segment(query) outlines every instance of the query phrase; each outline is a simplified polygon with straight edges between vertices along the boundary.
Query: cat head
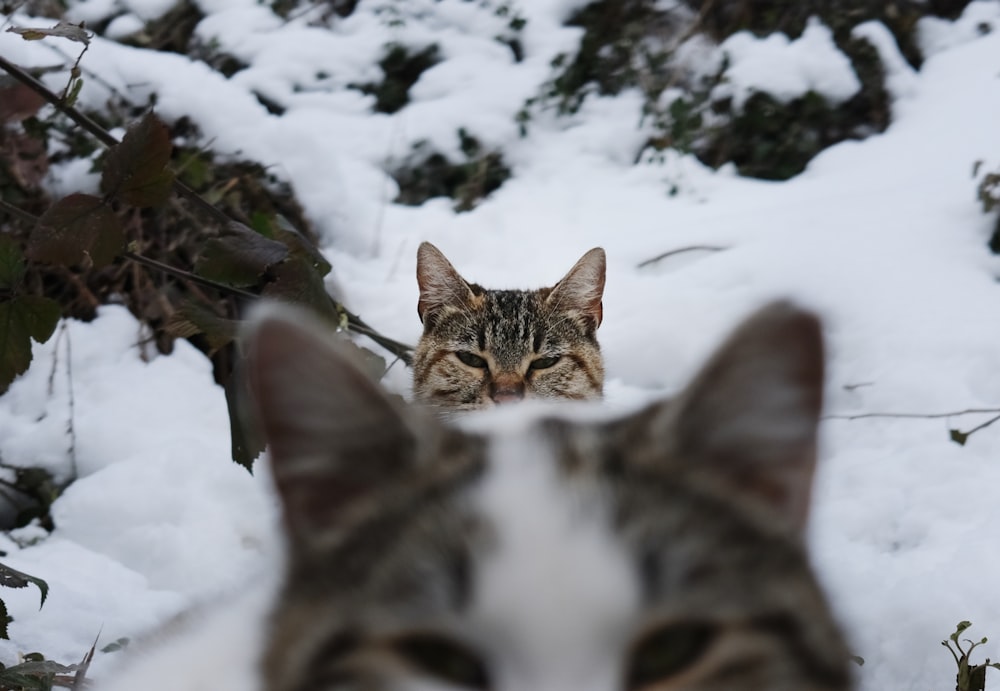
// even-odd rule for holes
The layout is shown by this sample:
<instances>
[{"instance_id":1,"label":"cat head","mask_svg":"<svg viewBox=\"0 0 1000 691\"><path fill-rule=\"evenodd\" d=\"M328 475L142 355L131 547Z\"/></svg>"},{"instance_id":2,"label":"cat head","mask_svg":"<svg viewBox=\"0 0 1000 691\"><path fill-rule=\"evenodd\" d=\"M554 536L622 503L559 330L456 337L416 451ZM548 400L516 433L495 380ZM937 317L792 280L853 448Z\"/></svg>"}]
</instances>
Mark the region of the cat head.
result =
<instances>
[{"instance_id":1,"label":"cat head","mask_svg":"<svg viewBox=\"0 0 1000 691\"><path fill-rule=\"evenodd\" d=\"M262 659L266 691L623 691L685 689L740 691L845 691L851 688L846 649L803 552L801 534L807 517L822 393L823 359L819 324L814 316L778 302L755 315L737 330L679 396L618 420L535 419L529 406L495 412L493 431L461 431L387 398L328 336L296 314L269 312L258 318L249 339L247 368L262 427L270 443L273 476L283 505L289 560L285 586L275 605Z\"/></svg>"},{"instance_id":2,"label":"cat head","mask_svg":"<svg viewBox=\"0 0 1000 691\"><path fill-rule=\"evenodd\" d=\"M606 255L600 247L588 251L554 287L535 290L490 290L465 280L438 249L426 241L420 245L417 256L418 312L425 328L414 355L414 395L417 401L446 410L478 409L528 398L587 400L601 397L603 388L603 366L595 333L603 317L602 301L605 279Z\"/></svg>"}]
</instances>

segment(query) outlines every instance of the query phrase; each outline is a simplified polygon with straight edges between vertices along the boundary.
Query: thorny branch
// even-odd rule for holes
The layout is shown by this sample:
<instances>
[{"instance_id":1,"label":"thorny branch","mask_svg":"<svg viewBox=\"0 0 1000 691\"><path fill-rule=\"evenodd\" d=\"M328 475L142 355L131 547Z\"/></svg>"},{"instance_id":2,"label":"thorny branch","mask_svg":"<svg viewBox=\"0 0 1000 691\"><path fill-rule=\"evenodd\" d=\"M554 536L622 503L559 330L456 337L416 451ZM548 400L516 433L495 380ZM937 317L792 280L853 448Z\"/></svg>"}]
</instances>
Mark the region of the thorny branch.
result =
<instances>
[{"instance_id":1,"label":"thorny branch","mask_svg":"<svg viewBox=\"0 0 1000 691\"><path fill-rule=\"evenodd\" d=\"M113 135L76 108L70 105L27 72L0 56L0 68L44 98L49 103L109 148L120 143ZM366 336L409 366L412 362L412 347L383 335L363 321L361 317L351 312L341 305L334 303L338 310L346 317L348 329L356 333ZM124 252L126 258L149 267L204 286L249 299L258 299L255 294L212 281L175 267L170 266L133 252ZM231 221L228 216L205 200L195 191L175 178L173 185L176 191L222 226L228 225ZM36 222L37 218L0 199L0 208L26 222Z\"/></svg>"},{"instance_id":2,"label":"thorny branch","mask_svg":"<svg viewBox=\"0 0 1000 691\"><path fill-rule=\"evenodd\" d=\"M202 286L214 289L249 300L257 300L261 297L254 293L208 279L193 273L164 263L131 251L124 251L122 256L144 266ZM346 317L349 330L369 338L409 366L412 362L412 347L383 335L370 326L357 315L340 305L340 310ZM39 218L0 199L0 209L25 222L35 224Z\"/></svg>"}]
</instances>

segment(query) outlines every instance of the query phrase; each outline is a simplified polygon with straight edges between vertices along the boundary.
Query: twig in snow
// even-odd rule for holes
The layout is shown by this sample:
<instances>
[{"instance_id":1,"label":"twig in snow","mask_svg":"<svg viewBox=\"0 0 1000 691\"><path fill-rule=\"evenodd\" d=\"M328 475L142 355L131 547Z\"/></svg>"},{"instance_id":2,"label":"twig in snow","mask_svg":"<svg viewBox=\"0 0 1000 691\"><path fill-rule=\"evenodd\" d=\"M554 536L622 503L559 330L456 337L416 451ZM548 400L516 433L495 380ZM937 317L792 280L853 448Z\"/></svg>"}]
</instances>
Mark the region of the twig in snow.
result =
<instances>
[{"instance_id":1,"label":"twig in snow","mask_svg":"<svg viewBox=\"0 0 1000 691\"><path fill-rule=\"evenodd\" d=\"M905 419L937 419L954 417L973 414L981 414L994 413L998 415L967 431L963 431L953 428L949 430L950 439L963 447L972 434L989 426L1000 420L1000 408L988 408L982 409L976 408L944 413L884 413L880 412L851 415L826 415L821 418L852 421L853 420L874 418Z\"/></svg>"},{"instance_id":2,"label":"twig in snow","mask_svg":"<svg viewBox=\"0 0 1000 691\"><path fill-rule=\"evenodd\" d=\"M637 268L642 268L656 263L671 256L692 251L704 251L721 252L730 248L723 246L701 245L696 245L676 249L668 251L649 259L643 261L638 264Z\"/></svg>"},{"instance_id":3,"label":"twig in snow","mask_svg":"<svg viewBox=\"0 0 1000 691\"><path fill-rule=\"evenodd\" d=\"M902 413L874 412L850 415L832 414L823 416L822 419L854 420L870 418L896 418L919 419L936 419L975 414L1000 413L1000 408L987 408L983 409L967 409L958 411L943 413Z\"/></svg>"}]
</instances>

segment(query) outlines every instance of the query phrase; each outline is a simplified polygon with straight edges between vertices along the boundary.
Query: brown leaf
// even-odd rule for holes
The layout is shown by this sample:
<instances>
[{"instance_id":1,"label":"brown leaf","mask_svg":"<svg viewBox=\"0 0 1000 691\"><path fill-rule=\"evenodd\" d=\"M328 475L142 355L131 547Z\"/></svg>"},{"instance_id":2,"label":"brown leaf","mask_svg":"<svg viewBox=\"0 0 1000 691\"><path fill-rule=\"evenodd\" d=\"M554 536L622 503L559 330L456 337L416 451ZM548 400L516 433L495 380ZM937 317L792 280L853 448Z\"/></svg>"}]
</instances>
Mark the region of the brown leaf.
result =
<instances>
[{"instance_id":1,"label":"brown leaf","mask_svg":"<svg viewBox=\"0 0 1000 691\"><path fill-rule=\"evenodd\" d=\"M168 199L175 175L167 167L172 151L172 144L168 127L152 113L147 113L140 121L130 126L122 141L110 149L105 160L101 181L101 191L106 195L114 195L129 204L142 207L158 206Z\"/></svg>"},{"instance_id":2,"label":"brown leaf","mask_svg":"<svg viewBox=\"0 0 1000 691\"><path fill-rule=\"evenodd\" d=\"M31 260L64 265L79 265L88 258L98 267L108 264L125 249L125 239L120 220L102 199L90 195L74 194L61 200L51 207L39 220L29 239L26 254Z\"/></svg>"},{"instance_id":3,"label":"brown leaf","mask_svg":"<svg viewBox=\"0 0 1000 691\"><path fill-rule=\"evenodd\" d=\"M16 122L35 115L46 102L43 97L22 83L4 80L0 84L0 123Z\"/></svg>"},{"instance_id":4,"label":"brown leaf","mask_svg":"<svg viewBox=\"0 0 1000 691\"><path fill-rule=\"evenodd\" d=\"M164 329L171 335L181 338L188 338L197 334L204 334L212 354L224 347L235 339L239 326L238 322L218 316L211 308L189 301L182 305L168 320Z\"/></svg>"},{"instance_id":5,"label":"brown leaf","mask_svg":"<svg viewBox=\"0 0 1000 691\"><path fill-rule=\"evenodd\" d=\"M40 184L48 170L49 161L45 144L42 140L25 133L6 132L1 138L0 155L7 163L7 170L16 183L24 190L37 190ZM0 101L0 111L4 106L4 101ZM4 96L0 92L0 99Z\"/></svg>"}]
</instances>

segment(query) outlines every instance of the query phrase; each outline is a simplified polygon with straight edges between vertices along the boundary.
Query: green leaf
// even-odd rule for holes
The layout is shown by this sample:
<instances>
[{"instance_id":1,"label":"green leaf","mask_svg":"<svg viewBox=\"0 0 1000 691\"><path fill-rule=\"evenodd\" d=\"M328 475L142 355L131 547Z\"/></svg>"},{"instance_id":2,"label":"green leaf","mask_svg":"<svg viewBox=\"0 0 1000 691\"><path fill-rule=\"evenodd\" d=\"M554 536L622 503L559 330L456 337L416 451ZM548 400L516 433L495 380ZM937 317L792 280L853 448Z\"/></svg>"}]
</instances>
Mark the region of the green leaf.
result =
<instances>
[{"instance_id":1,"label":"green leaf","mask_svg":"<svg viewBox=\"0 0 1000 691\"><path fill-rule=\"evenodd\" d=\"M195 264L195 272L206 278L236 287L246 288L258 285L269 268L287 258L289 254L289 248L281 242L269 239L241 223L232 222L220 236L209 240Z\"/></svg>"},{"instance_id":2,"label":"green leaf","mask_svg":"<svg viewBox=\"0 0 1000 691\"><path fill-rule=\"evenodd\" d=\"M122 637L100 649L102 653L108 653L115 652L126 649L130 643L130 639L126 637Z\"/></svg>"},{"instance_id":3,"label":"green leaf","mask_svg":"<svg viewBox=\"0 0 1000 691\"><path fill-rule=\"evenodd\" d=\"M953 642L958 642L958 638L964 631L972 626L971 621L963 620L957 624L956 630L950 637Z\"/></svg>"},{"instance_id":4,"label":"green leaf","mask_svg":"<svg viewBox=\"0 0 1000 691\"><path fill-rule=\"evenodd\" d=\"M3 600L0 600L0 639L9 640L8 625L14 620L10 616Z\"/></svg>"},{"instance_id":5,"label":"green leaf","mask_svg":"<svg viewBox=\"0 0 1000 691\"><path fill-rule=\"evenodd\" d=\"M25 263L21 246L9 235L0 233L0 292L14 292L19 285L25 273Z\"/></svg>"},{"instance_id":6,"label":"green leaf","mask_svg":"<svg viewBox=\"0 0 1000 691\"><path fill-rule=\"evenodd\" d=\"M984 666L978 666L969 670L968 679L968 689L971 691L985 691L986 669Z\"/></svg>"},{"instance_id":7,"label":"green leaf","mask_svg":"<svg viewBox=\"0 0 1000 691\"><path fill-rule=\"evenodd\" d=\"M54 330L60 315L60 309L58 303L51 299L37 296L19 296L0 303L0 393L4 392L15 378L27 369L32 359L31 340L43 343L49 338ZM3 571L4 567L0 566L0 585L3 585ZM43 590L43 600L47 589Z\"/></svg>"},{"instance_id":8,"label":"green leaf","mask_svg":"<svg viewBox=\"0 0 1000 691\"><path fill-rule=\"evenodd\" d=\"M30 659L19 664L0 671L0 689L7 689L21 691L29 690L50 691L57 675L69 675L80 669L81 665L63 665L50 660L38 659ZM42 657L38 654L31 654L31 657Z\"/></svg>"},{"instance_id":9,"label":"green leaf","mask_svg":"<svg viewBox=\"0 0 1000 691\"><path fill-rule=\"evenodd\" d=\"M71 80L70 88L65 98L64 102L66 106L74 106L78 99L84 83L82 78L76 77Z\"/></svg>"},{"instance_id":10,"label":"green leaf","mask_svg":"<svg viewBox=\"0 0 1000 691\"><path fill-rule=\"evenodd\" d=\"M383 377L387 369L387 364L383 357L368 349L360 346L344 337L341 341L341 347L354 352L354 361L361 366L362 371L369 376L371 380L377 382Z\"/></svg>"},{"instance_id":11,"label":"green leaf","mask_svg":"<svg viewBox=\"0 0 1000 691\"><path fill-rule=\"evenodd\" d=\"M288 248L291 255L303 258L321 277L326 275L332 270L332 266L312 243L282 215L278 215L276 219L277 225L275 239L284 243Z\"/></svg>"},{"instance_id":12,"label":"green leaf","mask_svg":"<svg viewBox=\"0 0 1000 691\"><path fill-rule=\"evenodd\" d=\"M0 671L0 688L21 691L50 691L52 687L51 680L21 673L13 670L17 669L14 667Z\"/></svg>"},{"instance_id":13,"label":"green leaf","mask_svg":"<svg viewBox=\"0 0 1000 691\"><path fill-rule=\"evenodd\" d=\"M225 387L225 393L230 422L231 442L231 456L234 461L251 472L255 459L259 457L266 447L266 443L257 426L244 407L250 396L246 377L231 377Z\"/></svg>"},{"instance_id":14,"label":"green leaf","mask_svg":"<svg viewBox=\"0 0 1000 691\"><path fill-rule=\"evenodd\" d=\"M323 278L332 268L312 243L283 217L278 215L277 222L276 239L284 243L288 247L289 255L286 260L272 268L270 272L274 280L263 288L262 294L296 304L312 308L314 312L336 326L341 322L342 314L338 306L326 291Z\"/></svg>"},{"instance_id":15,"label":"green leaf","mask_svg":"<svg viewBox=\"0 0 1000 691\"><path fill-rule=\"evenodd\" d=\"M167 201L174 181L174 174L167 167L172 151L172 144L168 127L152 113L147 113L139 122L130 126L122 141L110 149L105 160L100 189L105 195L114 196L131 205L142 207L157 206Z\"/></svg>"},{"instance_id":16,"label":"green leaf","mask_svg":"<svg viewBox=\"0 0 1000 691\"><path fill-rule=\"evenodd\" d=\"M266 285L262 291L262 295L310 308L319 316L335 326L339 324L341 316L336 304L326 291L322 277L306 259L296 256L288 259L272 269L274 281Z\"/></svg>"},{"instance_id":17,"label":"green leaf","mask_svg":"<svg viewBox=\"0 0 1000 691\"><path fill-rule=\"evenodd\" d=\"M965 445L969 436L969 433L963 432L957 429L950 429L949 431L950 439L954 442L962 446Z\"/></svg>"},{"instance_id":18,"label":"green leaf","mask_svg":"<svg viewBox=\"0 0 1000 691\"><path fill-rule=\"evenodd\" d=\"M69 266L82 263L88 256L96 268L109 263L125 249L125 237L119 218L99 197L82 194L72 194L58 202L41 216L28 241L27 256L32 260Z\"/></svg>"},{"instance_id":19,"label":"green leaf","mask_svg":"<svg viewBox=\"0 0 1000 691\"><path fill-rule=\"evenodd\" d=\"M12 588L23 588L33 584L39 588L41 596L40 609L44 604L48 594L49 586L45 581L39 578L23 573L1 563L0 564L0 585Z\"/></svg>"}]
</instances>

